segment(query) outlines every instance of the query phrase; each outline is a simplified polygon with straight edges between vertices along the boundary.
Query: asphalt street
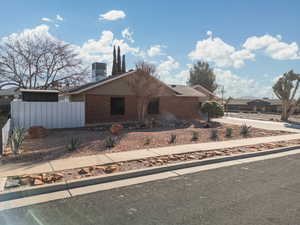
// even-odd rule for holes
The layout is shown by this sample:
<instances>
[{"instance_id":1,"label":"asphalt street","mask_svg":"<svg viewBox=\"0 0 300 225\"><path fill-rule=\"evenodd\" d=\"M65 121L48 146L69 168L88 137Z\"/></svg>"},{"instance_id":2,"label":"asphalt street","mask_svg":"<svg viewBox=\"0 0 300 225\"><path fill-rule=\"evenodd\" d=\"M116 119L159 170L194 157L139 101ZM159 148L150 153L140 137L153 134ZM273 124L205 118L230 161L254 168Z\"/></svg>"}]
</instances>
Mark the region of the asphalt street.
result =
<instances>
[{"instance_id":1,"label":"asphalt street","mask_svg":"<svg viewBox=\"0 0 300 225\"><path fill-rule=\"evenodd\" d=\"M29 225L33 224L40 225L120 225L192 225L207 224L221 225L225 224L232 225L241 225L245 224L258 225L278 224L283 225L300 225L300 154L290 156L211 170L203 171L198 173L152 182L105 191L59 200L22 208L8 210L0 212L0 225Z\"/></svg>"}]
</instances>

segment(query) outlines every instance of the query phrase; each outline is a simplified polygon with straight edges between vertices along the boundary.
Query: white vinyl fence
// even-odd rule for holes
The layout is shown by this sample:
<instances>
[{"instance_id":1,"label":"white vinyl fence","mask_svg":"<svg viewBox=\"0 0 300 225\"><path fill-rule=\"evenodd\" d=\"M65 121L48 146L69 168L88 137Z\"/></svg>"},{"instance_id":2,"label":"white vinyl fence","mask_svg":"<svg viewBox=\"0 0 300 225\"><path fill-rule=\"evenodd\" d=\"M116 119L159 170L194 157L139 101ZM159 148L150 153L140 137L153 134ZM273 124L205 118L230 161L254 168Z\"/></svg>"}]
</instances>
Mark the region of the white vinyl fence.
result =
<instances>
[{"instance_id":1,"label":"white vinyl fence","mask_svg":"<svg viewBox=\"0 0 300 225\"><path fill-rule=\"evenodd\" d=\"M8 141L11 131L11 119L8 119L8 120L2 129L2 152L0 152L0 154L2 154L6 147L8 143Z\"/></svg>"},{"instance_id":2,"label":"white vinyl fence","mask_svg":"<svg viewBox=\"0 0 300 225\"><path fill-rule=\"evenodd\" d=\"M11 118L13 123L13 127L18 127L27 129L33 126L42 126L46 128L68 128L81 127L85 126L85 109L84 102L34 102L12 101L11 104Z\"/></svg>"}]
</instances>

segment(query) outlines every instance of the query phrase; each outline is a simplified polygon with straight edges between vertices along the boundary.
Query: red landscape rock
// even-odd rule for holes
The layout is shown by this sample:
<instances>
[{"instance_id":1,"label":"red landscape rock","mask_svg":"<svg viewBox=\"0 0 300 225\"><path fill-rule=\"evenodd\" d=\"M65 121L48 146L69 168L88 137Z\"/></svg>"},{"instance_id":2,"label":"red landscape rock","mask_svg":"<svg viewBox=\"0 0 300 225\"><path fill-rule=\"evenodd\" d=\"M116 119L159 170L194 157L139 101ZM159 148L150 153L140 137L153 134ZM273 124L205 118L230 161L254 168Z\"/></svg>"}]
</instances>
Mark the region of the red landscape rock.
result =
<instances>
[{"instance_id":1,"label":"red landscape rock","mask_svg":"<svg viewBox=\"0 0 300 225\"><path fill-rule=\"evenodd\" d=\"M123 125L121 124L113 124L110 129L111 133L114 134L119 134L123 129Z\"/></svg>"},{"instance_id":2,"label":"red landscape rock","mask_svg":"<svg viewBox=\"0 0 300 225\"><path fill-rule=\"evenodd\" d=\"M32 139L35 138L41 138L46 137L48 132L47 129L41 126L33 126L29 128L28 131L28 138Z\"/></svg>"}]
</instances>

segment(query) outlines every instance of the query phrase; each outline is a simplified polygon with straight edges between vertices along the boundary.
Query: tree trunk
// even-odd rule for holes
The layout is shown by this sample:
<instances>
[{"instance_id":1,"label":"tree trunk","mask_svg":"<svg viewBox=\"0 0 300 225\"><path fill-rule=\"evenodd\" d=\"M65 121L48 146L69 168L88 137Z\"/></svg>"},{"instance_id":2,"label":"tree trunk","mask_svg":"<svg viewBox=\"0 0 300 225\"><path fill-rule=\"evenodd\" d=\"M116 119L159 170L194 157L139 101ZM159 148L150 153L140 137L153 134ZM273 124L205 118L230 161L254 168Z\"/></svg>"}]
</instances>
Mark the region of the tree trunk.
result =
<instances>
[{"instance_id":1,"label":"tree trunk","mask_svg":"<svg viewBox=\"0 0 300 225\"><path fill-rule=\"evenodd\" d=\"M282 108L281 119L283 121L287 121L289 116L288 109L288 104L283 102Z\"/></svg>"}]
</instances>

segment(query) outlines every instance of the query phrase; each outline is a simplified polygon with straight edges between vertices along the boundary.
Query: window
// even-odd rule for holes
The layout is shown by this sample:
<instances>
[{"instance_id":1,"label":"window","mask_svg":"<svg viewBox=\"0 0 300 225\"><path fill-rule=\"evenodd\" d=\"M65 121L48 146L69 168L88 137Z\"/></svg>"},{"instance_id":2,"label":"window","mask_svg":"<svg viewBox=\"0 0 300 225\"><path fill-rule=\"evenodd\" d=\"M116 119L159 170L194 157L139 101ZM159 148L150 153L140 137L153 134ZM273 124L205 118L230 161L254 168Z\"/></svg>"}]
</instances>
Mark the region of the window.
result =
<instances>
[{"instance_id":1,"label":"window","mask_svg":"<svg viewBox=\"0 0 300 225\"><path fill-rule=\"evenodd\" d=\"M151 100L148 105L148 114L159 114L159 98L155 98Z\"/></svg>"},{"instance_id":2,"label":"window","mask_svg":"<svg viewBox=\"0 0 300 225\"><path fill-rule=\"evenodd\" d=\"M125 111L125 101L123 97L112 97L111 100L111 115L124 115Z\"/></svg>"}]
</instances>

